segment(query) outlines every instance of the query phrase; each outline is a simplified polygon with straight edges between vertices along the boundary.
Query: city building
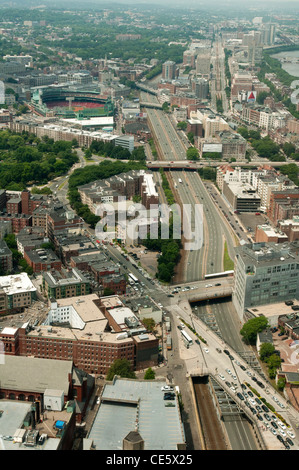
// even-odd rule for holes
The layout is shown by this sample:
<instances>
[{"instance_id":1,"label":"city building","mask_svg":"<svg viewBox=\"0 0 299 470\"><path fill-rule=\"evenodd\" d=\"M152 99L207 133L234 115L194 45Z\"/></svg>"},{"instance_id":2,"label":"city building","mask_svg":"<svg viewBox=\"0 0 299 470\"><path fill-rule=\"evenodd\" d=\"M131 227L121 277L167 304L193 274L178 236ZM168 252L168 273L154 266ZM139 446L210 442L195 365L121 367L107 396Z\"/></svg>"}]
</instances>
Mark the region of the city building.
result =
<instances>
[{"instance_id":1,"label":"city building","mask_svg":"<svg viewBox=\"0 0 299 470\"><path fill-rule=\"evenodd\" d=\"M192 80L192 90L197 98L201 100L206 100L208 96L209 92L209 83L207 79L202 78L198 78L194 80Z\"/></svg>"},{"instance_id":2,"label":"city building","mask_svg":"<svg viewBox=\"0 0 299 470\"><path fill-rule=\"evenodd\" d=\"M251 91L253 90L253 78L251 74L247 72L243 72L239 71L239 72L235 74L232 76L231 89L231 98L232 102L236 101L238 98L239 93Z\"/></svg>"},{"instance_id":3,"label":"city building","mask_svg":"<svg viewBox=\"0 0 299 470\"><path fill-rule=\"evenodd\" d=\"M210 51L203 49L203 50L199 52L196 58L196 75L210 75L210 71L211 57Z\"/></svg>"},{"instance_id":4,"label":"city building","mask_svg":"<svg viewBox=\"0 0 299 470\"><path fill-rule=\"evenodd\" d=\"M167 61L162 64L162 79L172 81L170 80L174 80L177 76L178 70L177 70L175 62L171 61Z\"/></svg>"},{"instance_id":5,"label":"city building","mask_svg":"<svg viewBox=\"0 0 299 470\"><path fill-rule=\"evenodd\" d=\"M24 308L28 307L36 300L37 296L37 290L25 272L19 274L13 275L0 276L0 314L22 312Z\"/></svg>"},{"instance_id":6,"label":"city building","mask_svg":"<svg viewBox=\"0 0 299 470\"><path fill-rule=\"evenodd\" d=\"M1 275L8 273L10 273L13 267L13 260L12 251L8 248L7 244L4 240L0 239L0 269Z\"/></svg>"},{"instance_id":7,"label":"city building","mask_svg":"<svg viewBox=\"0 0 299 470\"><path fill-rule=\"evenodd\" d=\"M231 208L235 211L237 210L241 212L255 212L259 210L261 204L261 200L256 190L253 186L248 183L231 183L229 184L224 181L223 184L223 196L229 204Z\"/></svg>"},{"instance_id":8,"label":"city building","mask_svg":"<svg viewBox=\"0 0 299 470\"><path fill-rule=\"evenodd\" d=\"M43 293L50 299L58 299L78 296L82 296L90 294L91 290L91 285L90 281L86 278L82 272L76 268L72 268L71 270L62 269L59 271L43 272L42 287Z\"/></svg>"},{"instance_id":9,"label":"city building","mask_svg":"<svg viewBox=\"0 0 299 470\"><path fill-rule=\"evenodd\" d=\"M267 224L263 224L261 225L257 225L255 233L255 239L256 243L263 242L284 243L289 241L289 237L280 229L271 227L271 225Z\"/></svg>"},{"instance_id":10,"label":"city building","mask_svg":"<svg viewBox=\"0 0 299 470\"><path fill-rule=\"evenodd\" d=\"M94 389L94 378L80 370L73 367L72 361L56 361L31 357L10 355L8 351L5 357L5 361L1 365L1 383L0 387L1 407L1 419L0 423L1 443L2 450L20 451L25 450L72 450L76 421L79 425L83 421L91 395ZM12 328L5 328L8 338L11 333Z\"/></svg>"},{"instance_id":11,"label":"city building","mask_svg":"<svg viewBox=\"0 0 299 470\"><path fill-rule=\"evenodd\" d=\"M34 273L40 273L44 271L48 271L55 270L60 271L62 268L62 263L53 250L49 249L37 248L39 249L24 252L24 259L33 270Z\"/></svg>"},{"instance_id":12,"label":"city building","mask_svg":"<svg viewBox=\"0 0 299 470\"><path fill-rule=\"evenodd\" d=\"M161 386L166 385L165 381L157 381L126 379L115 377L113 382L105 385L100 398L100 405L85 442L84 448L113 451L120 450L157 450L168 451L186 450L185 434L177 396L170 406L165 406L164 396L161 390ZM155 410L154 414L148 410Z\"/></svg>"},{"instance_id":13,"label":"city building","mask_svg":"<svg viewBox=\"0 0 299 470\"><path fill-rule=\"evenodd\" d=\"M280 302L292 299L298 299L299 291L298 277L299 273L299 261L298 250L299 246L297 242L280 244L278 243L257 243L247 244L235 248L235 281L233 291L233 303L241 319L246 309L261 305Z\"/></svg>"},{"instance_id":14,"label":"city building","mask_svg":"<svg viewBox=\"0 0 299 470\"><path fill-rule=\"evenodd\" d=\"M32 329L29 324L25 324L13 331L10 336L0 331L0 340L4 342L6 349L13 355L59 360L73 361L75 367L91 374L106 374L114 361L119 358L127 358L134 371L154 366L158 361L158 339L146 329L130 309L124 306L117 296L99 298L95 293L82 296L61 299L52 301L46 318L42 324Z\"/></svg>"}]
</instances>

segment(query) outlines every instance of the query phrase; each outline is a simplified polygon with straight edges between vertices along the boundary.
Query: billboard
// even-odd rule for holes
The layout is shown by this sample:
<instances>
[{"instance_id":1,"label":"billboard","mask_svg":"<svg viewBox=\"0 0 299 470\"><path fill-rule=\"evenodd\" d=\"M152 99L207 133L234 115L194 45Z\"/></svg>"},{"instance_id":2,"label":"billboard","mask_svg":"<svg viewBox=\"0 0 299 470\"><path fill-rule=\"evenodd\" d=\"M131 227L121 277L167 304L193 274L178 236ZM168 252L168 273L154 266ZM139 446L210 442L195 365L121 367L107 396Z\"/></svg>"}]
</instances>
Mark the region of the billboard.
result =
<instances>
[{"instance_id":1,"label":"billboard","mask_svg":"<svg viewBox=\"0 0 299 470\"><path fill-rule=\"evenodd\" d=\"M248 91L247 96L247 102L255 102L256 100L256 91Z\"/></svg>"}]
</instances>

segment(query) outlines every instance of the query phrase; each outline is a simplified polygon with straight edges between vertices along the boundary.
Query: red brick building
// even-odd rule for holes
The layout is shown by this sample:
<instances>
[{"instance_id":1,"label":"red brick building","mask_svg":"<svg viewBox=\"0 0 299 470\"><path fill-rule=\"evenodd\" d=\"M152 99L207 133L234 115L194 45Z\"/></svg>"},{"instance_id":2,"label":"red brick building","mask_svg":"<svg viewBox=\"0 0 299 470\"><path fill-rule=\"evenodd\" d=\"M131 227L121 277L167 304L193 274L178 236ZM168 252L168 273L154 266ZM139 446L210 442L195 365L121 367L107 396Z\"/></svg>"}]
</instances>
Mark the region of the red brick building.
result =
<instances>
[{"instance_id":1,"label":"red brick building","mask_svg":"<svg viewBox=\"0 0 299 470\"><path fill-rule=\"evenodd\" d=\"M107 302L112 303L115 299L115 306L125 308L117 297L99 299L94 293L79 299L61 299L52 305L49 314L50 324L44 324L33 330L28 329L25 325L20 328L10 329L5 329L0 332L0 340L4 344L5 354L24 356L31 356L48 359L73 361L74 366L90 374L106 374L113 362L117 359L127 359L134 370L140 370L158 364L158 350L159 340L152 333L145 333L146 329L139 323L140 334L133 328L134 335L128 335L129 327L122 325L113 315L107 306ZM60 320L66 322L68 313L74 315L81 324L81 328L70 328L57 326L57 314ZM128 316L133 317L133 312L127 308ZM51 325L56 317L56 326Z\"/></svg>"},{"instance_id":2,"label":"red brick building","mask_svg":"<svg viewBox=\"0 0 299 470\"><path fill-rule=\"evenodd\" d=\"M24 258L28 264L33 270L33 272L38 273L44 271L50 271L52 270L61 271L62 267L62 263L61 261L52 250L36 249L38 250L26 251L24 253Z\"/></svg>"}]
</instances>

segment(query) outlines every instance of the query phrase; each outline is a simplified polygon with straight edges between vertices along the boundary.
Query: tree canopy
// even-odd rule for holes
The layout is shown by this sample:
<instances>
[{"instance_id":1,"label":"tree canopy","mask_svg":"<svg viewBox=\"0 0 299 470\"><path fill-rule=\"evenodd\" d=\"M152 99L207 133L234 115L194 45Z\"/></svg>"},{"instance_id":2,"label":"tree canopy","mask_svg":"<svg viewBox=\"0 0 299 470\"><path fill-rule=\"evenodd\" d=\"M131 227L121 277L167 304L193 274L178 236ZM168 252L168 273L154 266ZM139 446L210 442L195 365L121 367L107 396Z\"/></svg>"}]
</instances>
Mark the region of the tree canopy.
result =
<instances>
[{"instance_id":1,"label":"tree canopy","mask_svg":"<svg viewBox=\"0 0 299 470\"><path fill-rule=\"evenodd\" d=\"M130 362L126 359L116 359L112 364L109 369L106 378L106 380L113 380L114 376L117 375L124 378L136 378L136 374L135 373L132 369Z\"/></svg>"},{"instance_id":2,"label":"tree canopy","mask_svg":"<svg viewBox=\"0 0 299 470\"><path fill-rule=\"evenodd\" d=\"M267 328L268 324L268 321L266 317L262 316L261 316L249 320L245 323L240 331L240 333L245 341L250 344L256 344L257 334Z\"/></svg>"}]
</instances>

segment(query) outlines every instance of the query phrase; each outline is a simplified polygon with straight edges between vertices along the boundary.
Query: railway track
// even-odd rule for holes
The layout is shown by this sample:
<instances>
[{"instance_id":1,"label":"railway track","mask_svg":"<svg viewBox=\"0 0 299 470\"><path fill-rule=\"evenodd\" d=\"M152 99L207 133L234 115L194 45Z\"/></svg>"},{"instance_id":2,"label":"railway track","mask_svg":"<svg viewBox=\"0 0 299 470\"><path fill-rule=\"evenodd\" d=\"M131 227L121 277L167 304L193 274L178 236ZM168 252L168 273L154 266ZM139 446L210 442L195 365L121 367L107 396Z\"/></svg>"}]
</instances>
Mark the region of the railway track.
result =
<instances>
[{"instance_id":1,"label":"railway track","mask_svg":"<svg viewBox=\"0 0 299 470\"><path fill-rule=\"evenodd\" d=\"M204 450L229 450L225 440L223 431L218 417L216 413L215 406L212 399L208 382L208 376L203 377L194 377L193 380L194 391L200 423L202 430Z\"/></svg>"}]
</instances>

